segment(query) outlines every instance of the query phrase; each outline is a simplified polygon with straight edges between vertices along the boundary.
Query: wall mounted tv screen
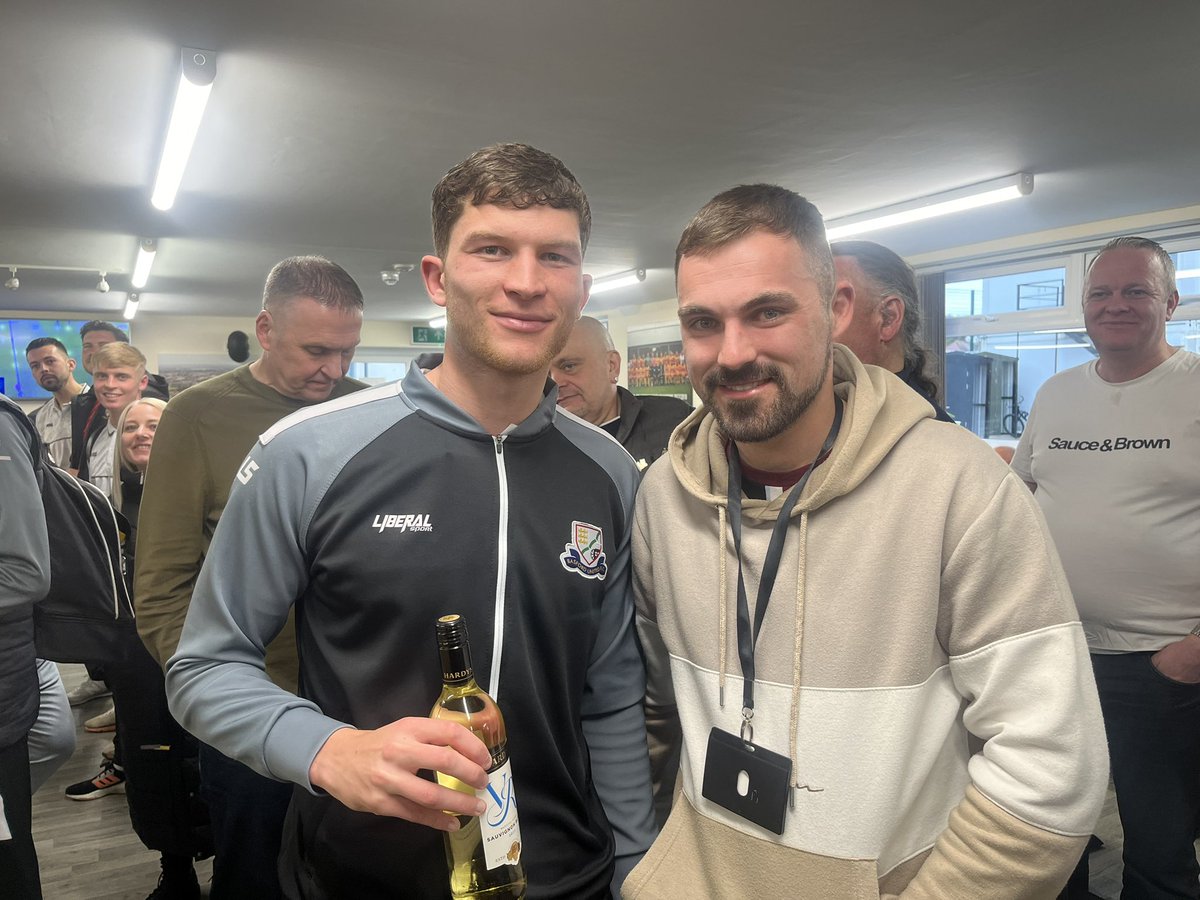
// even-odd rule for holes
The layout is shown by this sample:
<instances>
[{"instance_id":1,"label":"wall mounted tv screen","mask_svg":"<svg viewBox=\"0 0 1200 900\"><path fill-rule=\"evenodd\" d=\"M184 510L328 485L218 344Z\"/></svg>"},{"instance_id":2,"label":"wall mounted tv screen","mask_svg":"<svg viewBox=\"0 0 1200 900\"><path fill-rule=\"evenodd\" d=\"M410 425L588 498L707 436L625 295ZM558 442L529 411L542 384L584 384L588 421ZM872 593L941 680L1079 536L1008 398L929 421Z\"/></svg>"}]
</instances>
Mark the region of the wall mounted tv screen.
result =
<instances>
[{"instance_id":1,"label":"wall mounted tv screen","mask_svg":"<svg viewBox=\"0 0 1200 900\"><path fill-rule=\"evenodd\" d=\"M25 352L26 346L36 338L55 337L66 346L69 354L76 361L75 376L80 383L89 384L91 379L82 367L82 344L78 329L89 320L82 319L0 319L0 391L13 399L24 400L46 399L51 395L39 385L28 368ZM114 324L128 336L130 332L128 322L115 322Z\"/></svg>"}]
</instances>

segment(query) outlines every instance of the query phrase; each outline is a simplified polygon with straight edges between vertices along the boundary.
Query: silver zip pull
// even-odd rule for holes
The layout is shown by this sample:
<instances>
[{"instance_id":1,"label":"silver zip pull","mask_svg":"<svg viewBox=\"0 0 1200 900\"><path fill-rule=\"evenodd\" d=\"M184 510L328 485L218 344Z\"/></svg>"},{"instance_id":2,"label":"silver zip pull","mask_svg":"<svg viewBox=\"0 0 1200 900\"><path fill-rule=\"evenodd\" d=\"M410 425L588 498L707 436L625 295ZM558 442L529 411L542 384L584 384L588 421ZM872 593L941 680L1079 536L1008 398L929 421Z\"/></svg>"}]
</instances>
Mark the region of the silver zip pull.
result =
<instances>
[{"instance_id":1,"label":"silver zip pull","mask_svg":"<svg viewBox=\"0 0 1200 900\"><path fill-rule=\"evenodd\" d=\"M503 443L505 436L503 435L497 435L493 437L495 445L497 455L502 455L502 451Z\"/></svg>"}]
</instances>

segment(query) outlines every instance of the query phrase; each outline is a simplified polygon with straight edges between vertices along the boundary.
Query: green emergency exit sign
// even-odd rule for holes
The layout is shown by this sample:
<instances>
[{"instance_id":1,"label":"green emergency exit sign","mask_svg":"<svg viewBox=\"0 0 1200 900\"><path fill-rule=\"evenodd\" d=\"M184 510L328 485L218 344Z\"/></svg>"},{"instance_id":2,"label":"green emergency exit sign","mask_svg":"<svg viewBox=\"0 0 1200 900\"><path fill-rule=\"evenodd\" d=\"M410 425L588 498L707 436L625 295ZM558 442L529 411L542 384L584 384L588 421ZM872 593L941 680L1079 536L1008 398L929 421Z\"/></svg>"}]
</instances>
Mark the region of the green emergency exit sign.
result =
<instances>
[{"instance_id":1,"label":"green emergency exit sign","mask_svg":"<svg viewBox=\"0 0 1200 900\"><path fill-rule=\"evenodd\" d=\"M414 326L412 329L412 342L415 344L445 344L445 328L434 328L426 326Z\"/></svg>"}]
</instances>

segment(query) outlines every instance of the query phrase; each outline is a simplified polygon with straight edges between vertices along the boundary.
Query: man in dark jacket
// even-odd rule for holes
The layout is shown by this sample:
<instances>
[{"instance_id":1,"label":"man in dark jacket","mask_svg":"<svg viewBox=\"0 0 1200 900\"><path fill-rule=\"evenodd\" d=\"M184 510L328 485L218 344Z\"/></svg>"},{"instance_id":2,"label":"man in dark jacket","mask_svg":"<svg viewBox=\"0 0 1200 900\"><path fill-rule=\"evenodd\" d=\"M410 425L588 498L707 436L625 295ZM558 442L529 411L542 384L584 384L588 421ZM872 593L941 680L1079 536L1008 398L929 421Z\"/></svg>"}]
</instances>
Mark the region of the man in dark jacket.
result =
<instances>
[{"instance_id":1,"label":"man in dark jacket","mask_svg":"<svg viewBox=\"0 0 1200 900\"><path fill-rule=\"evenodd\" d=\"M605 326L595 318L584 316L575 324L568 343L551 365L551 376L559 387L558 404L568 411L605 430L619 441L643 469L661 455L673 430L692 410L687 403L677 398L658 396L636 396L617 384L622 360Z\"/></svg>"},{"instance_id":2,"label":"man in dark jacket","mask_svg":"<svg viewBox=\"0 0 1200 900\"><path fill-rule=\"evenodd\" d=\"M5 898L42 898L36 853L31 833L31 797L27 734L37 717L39 687L34 650L32 606L46 595L50 581L49 547L45 520L28 431L16 417L25 415L14 402L0 395L0 497L4 497L0 507L0 869Z\"/></svg>"}]
</instances>

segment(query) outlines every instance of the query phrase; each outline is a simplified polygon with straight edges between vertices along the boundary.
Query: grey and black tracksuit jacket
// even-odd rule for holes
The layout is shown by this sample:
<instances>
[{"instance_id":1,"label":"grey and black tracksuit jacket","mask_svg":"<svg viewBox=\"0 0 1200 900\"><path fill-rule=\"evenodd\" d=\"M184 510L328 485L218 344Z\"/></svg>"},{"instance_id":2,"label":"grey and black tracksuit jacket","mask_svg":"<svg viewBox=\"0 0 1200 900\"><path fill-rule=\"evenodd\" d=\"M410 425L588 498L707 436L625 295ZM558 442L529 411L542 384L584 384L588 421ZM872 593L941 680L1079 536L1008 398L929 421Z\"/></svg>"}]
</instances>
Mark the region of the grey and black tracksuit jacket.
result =
<instances>
[{"instance_id":1,"label":"grey and black tracksuit jacket","mask_svg":"<svg viewBox=\"0 0 1200 900\"><path fill-rule=\"evenodd\" d=\"M179 648L167 671L172 710L190 732L263 774L299 784L285 831L282 870L288 895L308 897L448 897L442 834L406 821L357 813L311 790L308 767L328 736L340 727L376 728L405 716L427 716L441 689L433 622L442 614L461 613L469 623L477 680L495 696L505 714L531 898L599 898L636 863L654 836L643 714L644 670L635 636L629 585L629 529L638 474L627 453L605 433L556 408L552 383L534 414L495 439L433 387L414 364L406 379L300 411L265 432L241 469L196 586ZM294 603L300 663L300 697L281 691L263 673L263 648L279 631Z\"/></svg>"}]
</instances>

